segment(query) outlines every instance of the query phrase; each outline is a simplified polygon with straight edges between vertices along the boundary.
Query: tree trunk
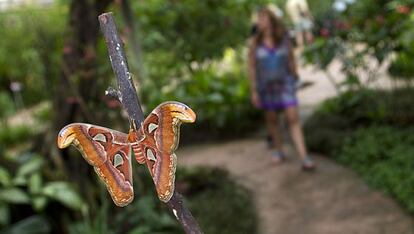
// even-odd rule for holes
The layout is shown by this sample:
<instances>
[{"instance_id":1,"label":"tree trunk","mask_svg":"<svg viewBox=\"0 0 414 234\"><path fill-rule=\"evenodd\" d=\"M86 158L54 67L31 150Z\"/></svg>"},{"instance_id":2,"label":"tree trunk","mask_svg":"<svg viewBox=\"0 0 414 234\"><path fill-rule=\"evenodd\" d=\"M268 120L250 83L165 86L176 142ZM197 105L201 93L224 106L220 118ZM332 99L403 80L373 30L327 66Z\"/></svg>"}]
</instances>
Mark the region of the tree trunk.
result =
<instances>
[{"instance_id":1,"label":"tree trunk","mask_svg":"<svg viewBox=\"0 0 414 234\"><path fill-rule=\"evenodd\" d=\"M55 112L54 121L54 129L57 131L67 124L74 122L80 118L94 123L94 115L87 108L88 104L96 100L102 90L97 90L98 82L96 78L96 64L96 50L98 39L100 35L97 17L108 7L112 0L71 0L68 30L64 45L62 68L60 80L57 85L54 101L54 108Z\"/></svg>"},{"instance_id":2,"label":"tree trunk","mask_svg":"<svg viewBox=\"0 0 414 234\"><path fill-rule=\"evenodd\" d=\"M98 117L100 98L104 93L105 88L100 88L100 86L107 85L107 81L101 77L97 78L97 44L100 37L99 24L97 18L110 4L113 0L71 0L70 5L68 28L64 43L63 56L61 68L61 75L55 86L53 102L53 130L50 134L51 144L56 144L55 141L57 134L61 128L70 123L77 122L88 122L98 124L102 124ZM87 175L92 175L93 169L85 163L82 157L70 157L68 150L56 151L50 152L56 171L65 172L63 175L69 176L71 181L78 181L79 191L86 191L90 190L89 184L93 183L96 181L84 178L94 178L93 176L87 177ZM92 192L82 194L89 197L85 199L91 201L96 194Z\"/></svg>"}]
</instances>

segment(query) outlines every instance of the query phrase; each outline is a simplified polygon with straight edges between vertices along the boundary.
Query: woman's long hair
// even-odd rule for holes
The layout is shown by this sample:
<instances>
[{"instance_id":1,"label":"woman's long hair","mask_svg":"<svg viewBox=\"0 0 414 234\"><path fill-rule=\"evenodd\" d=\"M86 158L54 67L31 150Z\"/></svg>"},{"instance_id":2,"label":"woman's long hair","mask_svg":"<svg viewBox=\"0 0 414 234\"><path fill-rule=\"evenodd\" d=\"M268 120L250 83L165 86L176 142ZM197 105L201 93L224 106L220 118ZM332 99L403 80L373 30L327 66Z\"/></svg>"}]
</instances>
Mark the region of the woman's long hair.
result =
<instances>
[{"instance_id":1,"label":"woman's long hair","mask_svg":"<svg viewBox=\"0 0 414 234\"><path fill-rule=\"evenodd\" d=\"M281 44L285 36L286 32L284 25L282 21L273 11L269 9L264 7L264 8L259 9L257 13L258 15L263 14L267 15L269 18L271 26L271 32L273 41L277 46ZM253 36L255 45L258 45L263 42L264 34L264 32L258 28L257 27L254 37Z\"/></svg>"}]
</instances>

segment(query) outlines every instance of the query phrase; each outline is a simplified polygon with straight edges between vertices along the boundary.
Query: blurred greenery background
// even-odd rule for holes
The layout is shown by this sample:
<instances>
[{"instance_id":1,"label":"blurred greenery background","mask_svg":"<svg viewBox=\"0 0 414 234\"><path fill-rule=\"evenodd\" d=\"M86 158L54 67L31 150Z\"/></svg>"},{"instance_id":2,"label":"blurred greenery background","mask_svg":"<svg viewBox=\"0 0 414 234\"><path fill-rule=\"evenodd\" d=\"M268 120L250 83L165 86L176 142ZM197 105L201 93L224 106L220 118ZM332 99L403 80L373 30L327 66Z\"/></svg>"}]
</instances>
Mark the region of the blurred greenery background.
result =
<instances>
[{"instance_id":1,"label":"blurred greenery background","mask_svg":"<svg viewBox=\"0 0 414 234\"><path fill-rule=\"evenodd\" d=\"M103 40L98 28L97 16L104 11L113 11L122 33L128 55L131 71L135 74L145 113L164 101L178 100L197 110L197 125L183 127L183 143L215 141L248 134L257 128L256 124L261 115L249 105L249 92L245 66L246 42L252 25L251 14L260 4L273 3L283 6L286 1L212 0L167 0L132 1L90 0L60 0L46 6L30 5L1 10L0 16L0 229L8 233L104 233L180 233L181 229L171 215L157 199L147 173L141 168L135 169L136 201L126 208L116 208L108 198L107 192L89 167L74 149L59 151L55 146L56 133L65 125L74 122L88 122L127 132L128 124L118 104L104 96L104 90L115 82ZM393 196L410 212L414 212L414 191L410 185L414 180L414 153L412 132L414 117L413 67L414 53L413 0L370 0L356 1L312 0L310 6L315 18L315 42L306 48L303 55L306 62L328 73L330 63L338 60L347 79L341 83L333 83L339 95L320 105L305 124L308 145L313 151L323 153L359 172L368 182ZM177 184L206 233L255 233L257 224L251 193L233 181L226 171L206 168L179 169ZM385 89L371 88L370 83L377 78L376 70L385 64L393 82L391 87ZM346 9L333 11L332 7L339 2L345 3Z\"/></svg>"}]
</instances>

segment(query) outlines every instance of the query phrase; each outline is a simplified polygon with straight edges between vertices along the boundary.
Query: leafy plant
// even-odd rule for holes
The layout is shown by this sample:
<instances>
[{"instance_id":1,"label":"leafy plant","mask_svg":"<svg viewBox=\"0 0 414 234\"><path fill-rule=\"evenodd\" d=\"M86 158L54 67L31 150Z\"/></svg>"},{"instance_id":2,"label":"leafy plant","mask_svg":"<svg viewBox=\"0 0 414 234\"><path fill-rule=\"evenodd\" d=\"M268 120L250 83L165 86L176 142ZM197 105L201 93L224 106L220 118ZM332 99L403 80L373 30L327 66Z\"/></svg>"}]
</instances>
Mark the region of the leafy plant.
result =
<instances>
[{"instance_id":1,"label":"leafy plant","mask_svg":"<svg viewBox=\"0 0 414 234\"><path fill-rule=\"evenodd\" d=\"M179 168L177 174L176 188L185 196L186 202L199 223L206 234L213 233L256 233L257 220L254 207L250 193L231 179L226 171L221 169L199 167L189 169ZM135 172L140 181L134 187L139 189L135 191L135 201L125 207L113 209L113 204L108 198L107 190L102 188L101 195L101 204L98 211L95 215L85 217L82 221L78 221L71 224L69 228L71 233L124 233L135 234L164 233L182 233L182 230L172 215L158 199L154 193L152 180L145 169L140 168ZM237 212L237 216L233 215Z\"/></svg>"},{"instance_id":2,"label":"leafy plant","mask_svg":"<svg viewBox=\"0 0 414 234\"><path fill-rule=\"evenodd\" d=\"M51 229L51 227L48 221L43 217L39 215L34 215L17 222L10 227L3 231L2 233L15 234L19 234L23 233L30 234L41 234L50 233Z\"/></svg>"},{"instance_id":3,"label":"leafy plant","mask_svg":"<svg viewBox=\"0 0 414 234\"><path fill-rule=\"evenodd\" d=\"M54 79L59 73L59 67L61 55L65 17L61 17L66 11L65 7L58 6L44 9L27 7L12 11L4 11L0 16L0 35L2 39L0 42L0 78L0 91L8 90L11 82L20 82L22 85L22 93L24 104L33 104L47 97L48 93L43 91L54 83Z\"/></svg>"},{"instance_id":4,"label":"leafy plant","mask_svg":"<svg viewBox=\"0 0 414 234\"><path fill-rule=\"evenodd\" d=\"M414 182L414 154L412 131L412 122L413 110L411 102L414 92L410 89L397 89L392 91L364 90L349 92L324 102L308 120L305 125L305 132L307 136L307 143L312 150L325 153L339 162L354 169L370 184L393 196L402 206L410 212L414 212L414 190L409 185Z\"/></svg>"},{"instance_id":5,"label":"leafy plant","mask_svg":"<svg viewBox=\"0 0 414 234\"><path fill-rule=\"evenodd\" d=\"M387 125L404 127L408 127L413 124L414 114L414 109L412 103L414 93L412 88L403 88L390 91L380 90L368 90L364 89L357 91L353 91L347 92L337 97L325 101L306 122L304 127L307 143L310 149L316 151L329 154L335 153L341 146L345 138L353 134L356 129L373 125Z\"/></svg>"},{"instance_id":6,"label":"leafy plant","mask_svg":"<svg viewBox=\"0 0 414 234\"><path fill-rule=\"evenodd\" d=\"M376 187L393 196L398 201L410 212L414 212L414 190L411 185L414 181L414 138L412 134L413 129L402 129L390 127L373 127L359 130L350 138L345 141L339 155L337 157L338 161L349 166L358 172L367 182Z\"/></svg>"},{"instance_id":7,"label":"leafy plant","mask_svg":"<svg viewBox=\"0 0 414 234\"><path fill-rule=\"evenodd\" d=\"M22 142L26 142L29 138L33 136L33 134L30 128L30 127L23 125L15 126L11 126L5 125L4 127L0 129L0 145L5 145L3 146L11 147L17 144L21 144Z\"/></svg>"},{"instance_id":8,"label":"leafy plant","mask_svg":"<svg viewBox=\"0 0 414 234\"><path fill-rule=\"evenodd\" d=\"M147 110L151 110L163 101L172 100L178 100L188 105L197 112L197 120L196 124L193 128L197 132L204 131L209 132L209 136L225 135L225 129L232 129L231 135L248 132L260 116L258 112L251 107L249 97L249 87L244 65L244 60L237 51L231 49L227 49L221 60L211 63L190 73L185 72L182 77L164 77L160 76L155 79L143 82L142 87L143 103L147 103ZM183 137L197 135L190 132L184 132ZM188 131L184 125L183 131ZM154 92L157 88L159 92ZM226 66L222 65L225 62Z\"/></svg>"},{"instance_id":9,"label":"leafy plant","mask_svg":"<svg viewBox=\"0 0 414 234\"><path fill-rule=\"evenodd\" d=\"M201 225L202 229L205 233L256 233L257 223L255 208L251 198L250 192L233 181L227 172L221 169L197 167L191 169L181 170L178 175L178 181L187 191L183 191L188 201L193 213Z\"/></svg>"},{"instance_id":10,"label":"leafy plant","mask_svg":"<svg viewBox=\"0 0 414 234\"><path fill-rule=\"evenodd\" d=\"M368 0L364 1L354 1L342 12L336 12L331 10L326 14L328 17L318 23L319 30L315 44L311 45L303 52L309 63L316 64L328 73L328 77L330 76L328 66L335 60L340 62L342 68L342 72L346 75L346 81L341 84L333 83L338 90L338 86L346 90L366 87L379 77L378 71L385 61L393 60L389 71L393 75L407 79L412 77L411 71L406 64L412 60L413 51L412 12L414 5L413 1L385 0Z\"/></svg>"},{"instance_id":11,"label":"leafy plant","mask_svg":"<svg viewBox=\"0 0 414 234\"><path fill-rule=\"evenodd\" d=\"M219 58L227 47L236 47L244 43L250 31L250 16L255 6L265 1L254 2L246 0L234 1L219 1L215 0L199 1L195 0L175 1L150 0L145 2L145 4L135 4L138 20L142 26L142 33L147 36L143 39L144 50L151 51L164 51L173 53L174 62L179 62L183 61L189 65L192 61L201 63L208 59Z\"/></svg>"},{"instance_id":12,"label":"leafy plant","mask_svg":"<svg viewBox=\"0 0 414 234\"><path fill-rule=\"evenodd\" d=\"M14 114L15 108L12 99L8 93L4 92L0 92L0 106L2 107L0 111L0 121L2 121L12 114L13 112Z\"/></svg>"},{"instance_id":13,"label":"leafy plant","mask_svg":"<svg viewBox=\"0 0 414 234\"><path fill-rule=\"evenodd\" d=\"M222 129L236 129L229 134L247 129L258 115L251 110L248 97L248 89L241 49L250 30L250 12L256 3L249 1L236 2L230 1L223 2L211 1L201 2L192 0L181 2L156 0L143 3L132 2L142 29L145 66L149 74L149 79L139 81L146 112L165 100L176 100L185 102L197 111L201 129L211 130L220 133ZM100 186L95 177L87 179L77 173L90 170L83 159L73 160L70 150L62 153L62 157L56 158L54 146L45 146L41 150L49 154L43 158L36 153L39 139L57 136L55 132L33 136L32 127L12 127L0 129L1 172L0 177L6 182L0 186L1 202L0 217L9 217L1 227L6 232L26 222L18 222L27 218L36 225L45 221L44 227L52 232L66 232L70 224L70 232L95 233L180 233L173 216L164 210L155 196L151 179L147 177L148 186L139 185L136 202L121 211L111 204L106 190L100 191L106 198L98 199ZM57 97L56 80L66 68L61 68L62 51L65 53L74 48L63 48L64 27L68 7L64 4L45 9L24 8L17 11L8 11L0 16L1 35L4 40L0 40L0 103L5 102L9 108L3 110L7 117L14 112L9 92L10 82L17 81L23 84L22 96L26 106ZM251 231L255 221L254 214L249 195L229 180L214 188L204 187L205 192L212 195L218 204L224 205L218 211L225 215L224 203L219 202L221 190L228 201L229 210L238 210L247 221L229 220L237 228ZM97 88L86 102L87 110L103 119L115 115L108 112L104 102ZM98 41L96 78L113 76L106 55L106 48L102 40ZM88 190L80 190L83 198L88 201L88 207L70 184L61 180L77 177ZM62 113L49 113L53 108L48 106L32 115L40 122L50 122L51 115L58 115ZM33 152L25 155L9 153L11 147L19 148L27 143ZM107 79L96 79L102 92L107 85ZM197 208L198 201L191 205L195 209L204 210L208 203L203 203L203 208ZM77 100L65 100L76 109ZM72 81L76 87L78 80L76 75ZM240 196L241 203L231 200ZM65 167L77 171L64 172ZM223 28L212 27L217 23ZM217 217L209 216L208 222ZM52 92L44 92L47 87ZM30 220L33 214L35 222ZM208 231L214 227L205 227Z\"/></svg>"},{"instance_id":14,"label":"leafy plant","mask_svg":"<svg viewBox=\"0 0 414 234\"><path fill-rule=\"evenodd\" d=\"M32 207L33 211L38 212L42 212L46 207L50 201L56 201L71 209L78 210L86 209L86 205L82 200L77 193L67 182L55 181L44 181L44 177L42 175L42 169L44 165L44 161L41 156L34 154L25 154L13 160L10 166L16 168L15 171L8 169L4 166L0 166L0 213L2 214L0 217L0 226L7 227L11 224L12 207L22 205L27 205ZM38 223L40 222L38 218L33 218L36 220L30 222ZM21 223L16 225L23 227L27 226ZM26 225L29 227L32 225Z\"/></svg>"}]
</instances>

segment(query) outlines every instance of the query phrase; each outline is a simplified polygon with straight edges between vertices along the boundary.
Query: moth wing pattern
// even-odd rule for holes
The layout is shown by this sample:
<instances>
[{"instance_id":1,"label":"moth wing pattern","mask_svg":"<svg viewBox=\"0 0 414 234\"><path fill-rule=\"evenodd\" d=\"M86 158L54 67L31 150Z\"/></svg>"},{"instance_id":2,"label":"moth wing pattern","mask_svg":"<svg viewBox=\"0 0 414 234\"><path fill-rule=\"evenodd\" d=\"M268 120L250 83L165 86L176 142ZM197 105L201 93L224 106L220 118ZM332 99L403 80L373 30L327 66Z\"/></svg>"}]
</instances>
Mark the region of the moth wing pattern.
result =
<instances>
[{"instance_id":1,"label":"moth wing pattern","mask_svg":"<svg viewBox=\"0 0 414 234\"><path fill-rule=\"evenodd\" d=\"M174 151L177 149L179 142L180 127L181 123L191 123L195 121L196 116L192 109L184 104L177 102L164 102L154 109L148 117L147 117L139 130L138 135L143 135L139 144L141 153L145 156L145 161L155 184L159 199L164 202L168 202L171 198L174 192L175 182L175 174L177 163L177 158Z\"/></svg>"},{"instance_id":2,"label":"moth wing pattern","mask_svg":"<svg viewBox=\"0 0 414 234\"><path fill-rule=\"evenodd\" d=\"M98 126L82 123L76 123L65 126L59 133L57 140L58 147L62 149L71 145L75 146L90 165L94 167L95 171L106 186L114 202L118 206L126 206L133 200L134 194L132 184L131 151L131 146L128 140L128 135L114 130Z\"/></svg>"}]
</instances>

